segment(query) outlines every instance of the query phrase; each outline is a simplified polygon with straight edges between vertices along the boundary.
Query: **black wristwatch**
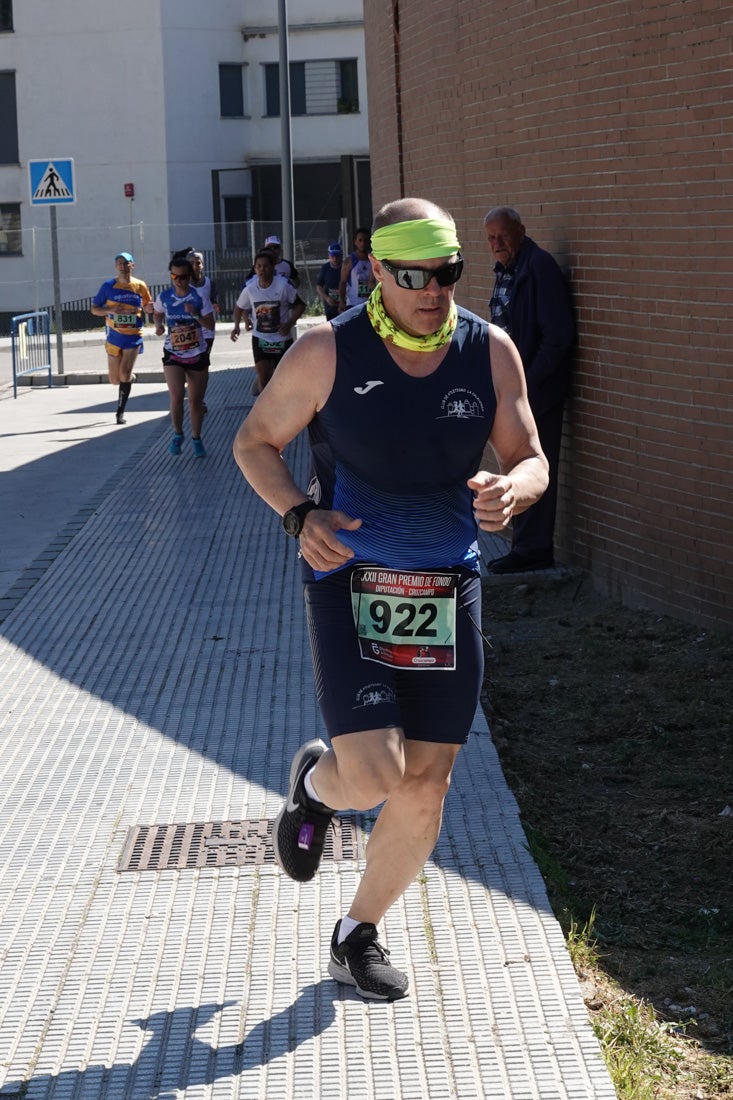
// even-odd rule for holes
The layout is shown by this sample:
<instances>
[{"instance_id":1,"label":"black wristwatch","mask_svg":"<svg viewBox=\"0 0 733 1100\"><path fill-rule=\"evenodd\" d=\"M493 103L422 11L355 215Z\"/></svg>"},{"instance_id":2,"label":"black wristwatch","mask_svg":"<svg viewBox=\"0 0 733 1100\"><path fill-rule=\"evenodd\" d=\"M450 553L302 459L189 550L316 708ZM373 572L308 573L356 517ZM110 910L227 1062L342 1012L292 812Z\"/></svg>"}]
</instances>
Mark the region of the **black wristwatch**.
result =
<instances>
[{"instance_id":1,"label":"black wristwatch","mask_svg":"<svg viewBox=\"0 0 733 1100\"><path fill-rule=\"evenodd\" d=\"M287 511L282 518L283 528L288 535L296 538L300 536L303 528L305 516L311 511L319 507L313 500L308 500Z\"/></svg>"}]
</instances>

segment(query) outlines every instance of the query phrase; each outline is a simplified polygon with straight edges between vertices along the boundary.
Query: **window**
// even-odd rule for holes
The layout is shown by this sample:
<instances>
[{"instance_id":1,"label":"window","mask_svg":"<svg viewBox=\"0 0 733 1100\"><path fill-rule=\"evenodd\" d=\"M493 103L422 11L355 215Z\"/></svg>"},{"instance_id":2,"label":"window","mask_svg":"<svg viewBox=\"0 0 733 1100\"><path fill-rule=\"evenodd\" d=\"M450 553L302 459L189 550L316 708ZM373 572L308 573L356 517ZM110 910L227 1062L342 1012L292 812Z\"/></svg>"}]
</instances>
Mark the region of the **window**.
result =
<instances>
[{"instance_id":1,"label":"window","mask_svg":"<svg viewBox=\"0 0 733 1100\"><path fill-rule=\"evenodd\" d=\"M12 8L12 0L0 0L0 31L13 31Z\"/></svg>"},{"instance_id":2,"label":"window","mask_svg":"<svg viewBox=\"0 0 733 1100\"><path fill-rule=\"evenodd\" d=\"M294 212L296 221L316 222L326 218L338 222L341 216L342 196L341 164L337 161L293 163L293 182ZM281 190L281 172L279 164L252 166L252 216L256 221L278 223L282 219ZM369 218L360 224L371 224Z\"/></svg>"},{"instance_id":3,"label":"window","mask_svg":"<svg viewBox=\"0 0 733 1100\"><path fill-rule=\"evenodd\" d=\"M19 164L19 156L16 98L15 72L0 72L0 164Z\"/></svg>"},{"instance_id":4,"label":"window","mask_svg":"<svg viewBox=\"0 0 733 1100\"><path fill-rule=\"evenodd\" d=\"M247 247L248 241L246 230L246 224L251 216L248 206L248 196L226 196L223 198L224 210L225 236L225 247L232 249L239 249Z\"/></svg>"},{"instance_id":5,"label":"window","mask_svg":"<svg viewBox=\"0 0 733 1100\"><path fill-rule=\"evenodd\" d=\"M291 115L295 116L346 113L355 113L359 112L357 69L357 59L330 60L297 62L290 62L290 81ZM275 117L280 115L279 64L265 64L266 116Z\"/></svg>"},{"instance_id":6,"label":"window","mask_svg":"<svg viewBox=\"0 0 733 1100\"><path fill-rule=\"evenodd\" d=\"M20 203L0 203L0 255L22 255L22 243L21 230Z\"/></svg>"},{"instance_id":7,"label":"window","mask_svg":"<svg viewBox=\"0 0 733 1100\"><path fill-rule=\"evenodd\" d=\"M244 73L245 66L240 64L219 64L219 73L220 114L222 118L245 118Z\"/></svg>"}]
</instances>

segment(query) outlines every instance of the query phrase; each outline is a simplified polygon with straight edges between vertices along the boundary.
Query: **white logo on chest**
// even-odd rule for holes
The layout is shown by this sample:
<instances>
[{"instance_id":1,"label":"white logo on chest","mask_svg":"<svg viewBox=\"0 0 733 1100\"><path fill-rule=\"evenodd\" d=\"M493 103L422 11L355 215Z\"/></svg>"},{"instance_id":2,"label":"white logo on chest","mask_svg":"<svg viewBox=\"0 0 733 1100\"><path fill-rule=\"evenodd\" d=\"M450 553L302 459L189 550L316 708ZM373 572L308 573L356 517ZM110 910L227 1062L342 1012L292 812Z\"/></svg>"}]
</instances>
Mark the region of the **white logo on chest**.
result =
<instances>
[{"instance_id":1,"label":"white logo on chest","mask_svg":"<svg viewBox=\"0 0 733 1100\"><path fill-rule=\"evenodd\" d=\"M354 387L354 392L360 395L365 395L370 392L374 388L384 384L383 380L370 380L360 387Z\"/></svg>"},{"instance_id":2,"label":"white logo on chest","mask_svg":"<svg viewBox=\"0 0 733 1100\"><path fill-rule=\"evenodd\" d=\"M472 390L456 387L448 392L444 397L441 403L441 415L436 419L453 419L464 420L483 419L485 414L484 405L479 396Z\"/></svg>"}]
</instances>

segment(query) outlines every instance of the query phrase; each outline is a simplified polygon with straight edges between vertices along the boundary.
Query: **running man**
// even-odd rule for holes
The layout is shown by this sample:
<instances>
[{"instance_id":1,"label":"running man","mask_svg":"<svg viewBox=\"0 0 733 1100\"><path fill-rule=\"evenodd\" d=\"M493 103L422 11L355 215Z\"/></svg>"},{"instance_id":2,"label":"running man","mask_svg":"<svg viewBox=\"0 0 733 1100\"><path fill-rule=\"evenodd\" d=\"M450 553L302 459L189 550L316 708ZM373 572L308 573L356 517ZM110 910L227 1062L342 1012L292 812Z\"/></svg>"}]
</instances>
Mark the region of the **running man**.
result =
<instances>
[{"instance_id":1,"label":"running man","mask_svg":"<svg viewBox=\"0 0 733 1100\"><path fill-rule=\"evenodd\" d=\"M303 744L292 760L287 800L272 828L277 863L294 880L306 882L317 872L330 819L338 810L364 811L383 804L369 839L364 873L348 911L335 923L328 973L368 998L392 1001L407 995L408 975L391 965L376 926L419 873L436 844L454 762L469 733L482 686L483 670L477 528L496 533L539 498L547 486L547 468L528 403L521 361L509 336L452 301L463 263L453 217L429 201L413 198L389 203L378 212L373 228L371 261L378 284L365 305L305 333L283 359L271 383L240 428L233 447L236 460L253 489L282 516L285 533L299 540L307 613L319 702L332 746L315 739ZM287 444L307 427L313 448L309 496L297 485L281 455ZM487 442L499 461L499 475L481 468Z\"/></svg>"},{"instance_id":2,"label":"running man","mask_svg":"<svg viewBox=\"0 0 733 1100\"><path fill-rule=\"evenodd\" d=\"M341 312L366 301L375 285L375 280L370 259L370 236L367 228L358 228L353 237L354 250L342 261L339 288L339 308Z\"/></svg>"},{"instance_id":3,"label":"running man","mask_svg":"<svg viewBox=\"0 0 733 1100\"><path fill-rule=\"evenodd\" d=\"M143 312L152 313L153 304L147 285L141 280L133 278L134 260L130 252L119 252L115 258L116 276L104 282L92 302L91 311L93 315L106 318L106 346L109 382L118 388L118 403L116 411L116 424L121 425L126 423L125 410L135 376L133 369L138 356L143 348Z\"/></svg>"},{"instance_id":4,"label":"running man","mask_svg":"<svg viewBox=\"0 0 733 1100\"><path fill-rule=\"evenodd\" d=\"M341 245L337 241L330 244L328 248L328 261L323 264L319 272L316 283L316 289L319 297L322 301L326 320L334 319L339 313L339 292L343 258Z\"/></svg>"},{"instance_id":5,"label":"running man","mask_svg":"<svg viewBox=\"0 0 733 1100\"><path fill-rule=\"evenodd\" d=\"M269 250L264 249L256 254L254 266L255 275L244 285L233 310L234 323L230 336L234 343L240 336L241 320L244 314L246 330L253 332L252 345L257 382L257 392L261 393L270 381L277 366L284 354L293 343L292 329L305 310L305 303L284 276L276 275L273 256Z\"/></svg>"}]
</instances>

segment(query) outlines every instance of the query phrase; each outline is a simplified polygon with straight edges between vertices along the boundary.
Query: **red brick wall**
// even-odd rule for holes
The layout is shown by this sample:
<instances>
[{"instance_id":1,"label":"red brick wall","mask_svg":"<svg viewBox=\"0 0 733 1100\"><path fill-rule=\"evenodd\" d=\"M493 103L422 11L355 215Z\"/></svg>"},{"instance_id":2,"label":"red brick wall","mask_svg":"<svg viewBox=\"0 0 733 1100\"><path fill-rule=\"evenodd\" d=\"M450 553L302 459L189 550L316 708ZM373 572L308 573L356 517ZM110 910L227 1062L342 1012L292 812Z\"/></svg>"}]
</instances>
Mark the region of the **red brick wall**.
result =
<instances>
[{"instance_id":1,"label":"red brick wall","mask_svg":"<svg viewBox=\"0 0 733 1100\"><path fill-rule=\"evenodd\" d=\"M448 207L456 217L468 264L457 300L485 315L492 268L481 225L487 208L503 202L518 207L531 237L554 254L571 279L579 320L580 341L575 386L571 398L558 530L559 557L589 569L598 587L631 604L653 607L708 626L733 626L733 159L733 4L720 0L516 0L512 4L461 0L365 0L374 209L402 193L423 195ZM401 121L397 109L395 57L399 61ZM396 11L401 22L398 48L392 30Z\"/></svg>"}]
</instances>

